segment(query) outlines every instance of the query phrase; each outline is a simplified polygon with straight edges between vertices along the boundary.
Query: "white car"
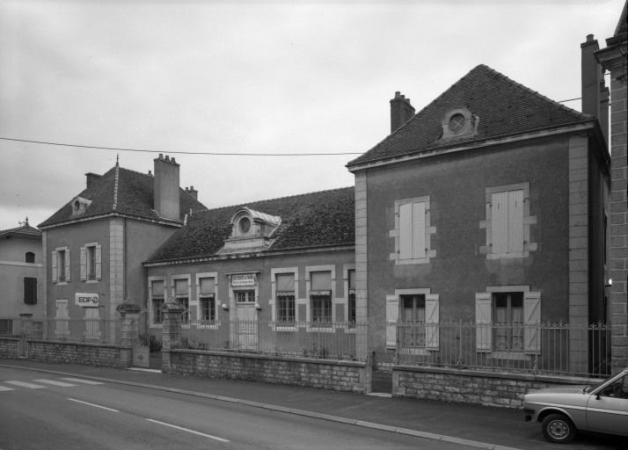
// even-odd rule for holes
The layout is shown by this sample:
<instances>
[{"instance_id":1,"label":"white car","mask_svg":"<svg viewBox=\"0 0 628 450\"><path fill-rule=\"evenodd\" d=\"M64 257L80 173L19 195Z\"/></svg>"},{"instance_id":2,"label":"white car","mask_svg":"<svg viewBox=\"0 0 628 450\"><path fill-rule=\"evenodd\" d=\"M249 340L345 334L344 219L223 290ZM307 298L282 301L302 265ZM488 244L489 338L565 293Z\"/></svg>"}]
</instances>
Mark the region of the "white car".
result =
<instances>
[{"instance_id":1,"label":"white car","mask_svg":"<svg viewBox=\"0 0 628 450\"><path fill-rule=\"evenodd\" d=\"M555 443L567 443L573 440L578 430L612 434L622 436L628 436L628 367L617 375L602 383L592 386L576 386L552 388L529 392L524 397L524 410L526 421L541 422L544 436L549 441Z\"/></svg>"}]
</instances>

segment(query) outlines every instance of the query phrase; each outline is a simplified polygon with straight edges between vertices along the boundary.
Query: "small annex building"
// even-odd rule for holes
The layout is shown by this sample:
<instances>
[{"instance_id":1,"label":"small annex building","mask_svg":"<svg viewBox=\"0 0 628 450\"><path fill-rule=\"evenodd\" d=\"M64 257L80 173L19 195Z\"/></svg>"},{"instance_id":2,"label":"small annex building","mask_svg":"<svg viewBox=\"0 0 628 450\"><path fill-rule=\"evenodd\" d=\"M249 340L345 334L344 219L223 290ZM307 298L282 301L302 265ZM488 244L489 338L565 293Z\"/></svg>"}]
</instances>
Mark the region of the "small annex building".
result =
<instances>
[{"instance_id":1,"label":"small annex building","mask_svg":"<svg viewBox=\"0 0 628 450\"><path fill-rule=\"evenodd\" d=\"M116 338L117 308L124 301L133 302L143 309L146 296L142 263L184 224L186 213L206 208L197 200L196 190L180 188L179 164L168 156L159 155L154 161L154 173L144 174L120 167L118 163L103 175L87 173L85 188L39 226L43 233L43 253L45 260L44 282L47 306L44 312L49 337L63 338L68 335L103 341ZM90 325L86 327L80 322L86 319ZM74 329L74 325L85 328L80 330ZM74 336L77 332L85 336Z\"/></svg>"},{"instance_id":2,"label":"small annex building","mask_svg":"<svg viewBox=\"0 0 628 450\"><path fill-rule=\"evenodd\" d=\"M172 299L184 306L187 312L183 320L190 341L198 332L204 342L212 342L216 348L273 350L299 353L310 350L307 334L312 331L341 335L353 339L355 332L349 325L355 321L354 267L354 188L343 188L255 202L193 213L179 230L145 262L151 333L159 335L162 324L161 308L164 302Z\"/></svg>"},{"instance_id":3,"label":"small annex building","mask_svg":"<svg viewBox=\"0 0 628 450\"><path fill-rule=\"evenodd\" d=\"M391 102L391 135L346 166L355 175L357 320L369 320L368 352L374 352L378 361L401 362L399 358L430 365L508 366L514 359L531 368L539 357L562 358L562 368L587 373L597 344L585 328L589 324L606 321L607 240L606 234L609 212L609 156L603 129L596 117L567 108L514 81L486 65L477 66L416 114L408 99L398 93ZM584 327L554 341L542 331L539 324L563 322ZM608 98L599 86L586 92L596 105ZM413 324L406 336L398 323ZM469 331L463 344L463 326ZM591 58L591 70L599 70Z\"/></svg>"}]
</instances>

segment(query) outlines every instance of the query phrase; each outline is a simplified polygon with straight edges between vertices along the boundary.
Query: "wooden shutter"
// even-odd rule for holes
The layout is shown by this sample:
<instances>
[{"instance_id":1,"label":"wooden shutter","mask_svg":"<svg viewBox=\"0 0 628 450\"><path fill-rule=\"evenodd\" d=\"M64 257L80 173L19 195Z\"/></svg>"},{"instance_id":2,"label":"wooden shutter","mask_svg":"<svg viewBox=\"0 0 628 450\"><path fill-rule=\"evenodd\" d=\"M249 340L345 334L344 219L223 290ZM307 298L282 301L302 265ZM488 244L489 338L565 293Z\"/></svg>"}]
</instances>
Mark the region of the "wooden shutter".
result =
<instances>
[{"instance_id":1,"label":"wooden shutter","mask_svg":"<svg viewBox=\"0 0 628 450\"><path fill-rule=\"evenodd\" d=\"M52 265L52 282L54 283L58 282L58 270L57 266L58 262L58 255L57 251L53 251L52 254L52 258L51 263L52 261L51 267Z\"/></svg>"},{"instance_id":2,"label":"wooden shutter","mask_svg":"<svg viewBox=\"0 0 628 450\"><path fill-rule=\"evenodd\" d=\"M70 282L71 280L70 267L70 255L69 248L66 247L65 252L65 280L66 282Z\"/></svg>"},{"instance_id":3,"label":"wooden shutter","mask_svg":"<svg viewBox=\"0 0 628 450\"><path fill-rule=\"evenodd\" d=\"M102 247L101 245L97 245L95 249L95 275L97 280L101 280L102 276Z\"/></svg>"},{"instance_id":4,"label":"wooden shutter","mask_svg":"<svg viewBox=\"0 0 628 450\"><path fill-rule=\"evenodd\" d=\"M399 259L404 260L411 259L413 250L412 245L412 235L413 231L412 224L412 218L413 214L412 209L412 204L409 203L400 205L399 210Z\"/></svg>"},{"instance_id":5,"label":"wooden shutter","mask_svg":"<svg viewBox=\"0 0 628 450\"><path fill-rule=\"evenodd\" d=\"M491 253L496 254L500 254L507 253L508 249L508 192L501 192L499 193L492 194L491 215L491 245L492 243Z\"/></svg>"},{"instance_id":6,"label":"wooden shutter","mask_svg":"<svg viewBox=\"0 0 628 450\"><path fill-rule=\"evenodd\" d=\"M423 258L426 256L425 229L425 203L422 202L412 204L413 218L413 224L412 245L413 251L412 258Z\"/></svg>"},{"instance_id":7,"label":"wooden shutter","mask_svg":"<svg viewBox=\"0 0 628 450\"><path fill-rule=\"evenodd\" d=\"M524 349L525 353L531 353L535 354L540 353L541 347L540 325L541 321L541 297L540 292L524 292L524 306L523 310L524 316Z\"/></svg>"},{"instance_id":8,"label":"wooden shutter","mask_svg":"<svg viewBox=\"0 0 628 450\"><path fill-rule=\"evenodd\" d=\"M26 304L33 305L37 304L37 278L33 277L24 277L24 303Z\"/></svg>"},{"instance_id":9,"label":"wooden shutter","mask_svg":"<svg viewBox=\"0 0 628 450\"><path fill-rule=\"evenodd\" d=\"M439 294L428 294L425 296L426 326L426 348L429 350L439 350Z\"/></svg>"},{"instance_id":10,"label":"wooden shutter","mask_svg":"<svg viewBox=\"0 0 628 450\"><path fill-rule=\"evenodd\" d=\"M386 296L386 347L391 349L395 349L397 345L397 327L399 316L399 298L395 295L390 296Z\"/></svg>"},{"instance_id":11,"label":"wooden shutter","mask_svg":"<svg viewBox=\"0 0 628 450\"><path fill-rule=\"evenodd\" d=\"M83 246L80 250L80 275L81 281L86 281L87 277L87 248Z\"/></svg>"},{"instance_id":12,"label":"wooden shutter","mask_svg":"<svg viewBox=\"0 0 628 450\"><path fill-rule=\"evenodd\" d=\"M492 349L492 295L489 293L476 293L476 350L479 352L490 352Z\"/></svg>"},{"instance_id":13,"label":"wooden shutter","mask_svg":"<svg viewBox=\"0 0 628 450\"><path fill-rule=\"evenodd\" d=\"M523 232L524 203L523 190L508 191L508 232L507 236L508 242L508 252L522 252L523 250L524 239Z\"/></svg>"}]
</instances>

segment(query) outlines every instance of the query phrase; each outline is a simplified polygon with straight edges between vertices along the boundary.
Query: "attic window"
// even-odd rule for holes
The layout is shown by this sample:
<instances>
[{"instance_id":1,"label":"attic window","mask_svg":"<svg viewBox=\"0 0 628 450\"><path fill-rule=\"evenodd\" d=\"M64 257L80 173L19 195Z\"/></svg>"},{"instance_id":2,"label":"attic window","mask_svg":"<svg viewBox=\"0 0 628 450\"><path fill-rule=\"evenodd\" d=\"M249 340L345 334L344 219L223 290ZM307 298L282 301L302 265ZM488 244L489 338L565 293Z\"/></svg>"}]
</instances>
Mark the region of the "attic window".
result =
<instances>
[{"instance_id":1,"label":"attic window","mask_svg":"<svg viewBox=\"0 0 628 450\"><path fill-rule=\"evenodd\" d=\"M255 251L262 251L268 248L274 240L274 233L281 223L281 218L247 208L246 207L237 211L231 219L232 230L231 235L225 242L224 247L218 252L219 254L238 253L243 253Z\"/></svg>"},{"instance_id":2,"label":"attic window","mask_svg":"<svg viewBox=\"0 0 628 450\"><path fill-rule=\"evenodd\" d=\"M455 138L475 136L479 122L479 118L475 115L465 108L457 108L447 112L444 116L441 123L442 128L443 128L441 140Z\"/></svg>"},{"instance_id":3,"label":"attic window","mask_svg":"<svg viewBox=\"0 0 628 450\"><path fill-rule=\"evenodd\" d=\"M81 197L77 197L71 202L72 208L72 215L75 216L79 215L84 213L91 203L91 200L86 199Z\"/></svg>"},{"instance_id":4,"label":"attic window","mask_svg":"<svg viewBox=\"0 0 628 450\"><path fill-rule=\"evenodd\" d=\"M243 217L239 220L238 224L240 231L244 234L248 233L250 229L251 225L250 219L247 217Z\"/></svg>"}]
</instances>

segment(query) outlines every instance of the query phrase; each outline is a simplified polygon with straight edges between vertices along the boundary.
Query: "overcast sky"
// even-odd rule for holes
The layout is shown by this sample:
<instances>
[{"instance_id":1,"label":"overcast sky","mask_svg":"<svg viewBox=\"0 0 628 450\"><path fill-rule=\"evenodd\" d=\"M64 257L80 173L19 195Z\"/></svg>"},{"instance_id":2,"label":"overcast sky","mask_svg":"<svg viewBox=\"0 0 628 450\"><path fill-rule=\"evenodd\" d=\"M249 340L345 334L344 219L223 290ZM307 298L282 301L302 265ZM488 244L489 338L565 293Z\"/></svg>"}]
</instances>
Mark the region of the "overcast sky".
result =
<instances>
[{"instance_id":1,"label":"overcast sky","mask_svg":"<svg viewBox=\"0 0 628 450\"><path fill-rule=\"evenodd\" d=\"M384 139L390 130L390 99L400 90L418 111L477 65L484 64L556 101L580 97L580 44L593 33L602 47L615 30L624 0L507 0L255 1L0 1L0 138L6 138L100 147L149 150L174 156L181 166L181 185L198 188L200 201L210 208L353 185L353 175L346 170L346 163ZM119 154L120 166L147 174L159 153L91 149L0 140L0 230L17 226L27 215L32 226L42 222L85 188L85 172L103 173L113 167ZM278 157L177 154L173 152L206 153L346 153L332 156ZM564 103L579 111L580 101Z\"/></svg>"}]
</instances>

